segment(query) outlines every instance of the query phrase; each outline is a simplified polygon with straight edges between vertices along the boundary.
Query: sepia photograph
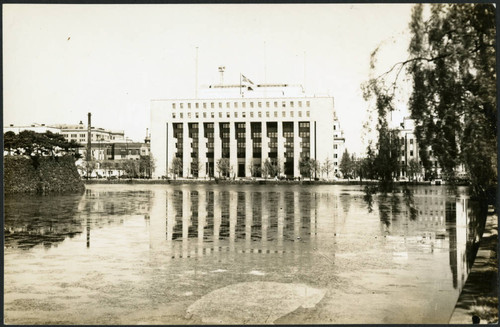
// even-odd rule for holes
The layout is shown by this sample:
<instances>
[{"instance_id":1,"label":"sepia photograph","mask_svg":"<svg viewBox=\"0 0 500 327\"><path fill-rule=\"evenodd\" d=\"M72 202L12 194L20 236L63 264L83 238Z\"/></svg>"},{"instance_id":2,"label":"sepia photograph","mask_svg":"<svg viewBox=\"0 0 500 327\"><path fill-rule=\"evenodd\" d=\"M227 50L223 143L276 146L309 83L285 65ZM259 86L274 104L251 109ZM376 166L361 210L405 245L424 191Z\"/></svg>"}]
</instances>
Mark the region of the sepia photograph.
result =
<instances>
[{"instance_id":1,"label":"sepia photograph","mask_svg":"<svg viewBox=\"0 0 500 327\"><path fill-rule=\"evenodd\" d=\"M83 325L430 324L498 324L498 188L496 3L157 3L145 4L7 3L2 5L3 107L3 177L4 251L3 323L7 325Z\"/></svg>"}]
</instances>

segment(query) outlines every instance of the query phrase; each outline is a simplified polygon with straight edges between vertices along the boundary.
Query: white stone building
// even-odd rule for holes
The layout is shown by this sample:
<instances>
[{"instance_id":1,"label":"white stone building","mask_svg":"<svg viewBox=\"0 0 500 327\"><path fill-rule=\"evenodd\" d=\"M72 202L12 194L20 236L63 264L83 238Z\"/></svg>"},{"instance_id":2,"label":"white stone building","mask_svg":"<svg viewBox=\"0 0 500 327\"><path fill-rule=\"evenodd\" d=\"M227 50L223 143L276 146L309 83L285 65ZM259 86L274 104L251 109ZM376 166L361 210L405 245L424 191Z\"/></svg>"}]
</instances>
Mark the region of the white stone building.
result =
<instances>
[{"instance_id":1,"label":"white stone building","mask_svg":"<svg viewBox=\"0 0 500 327\"><path fill-rule=\"evenodd\" d=\"M210 86L201 92L199 98L187 99L165 99L151 100L151 151L156 163L155 178L162 176L171 176L172 160L177 157L182 161L182 177L202 177L213 176L217 171L217 161L221 158L229 158L233 177L252 177L253 168L262 168L264 162L268 159L281 167L282 175L291 178L301 177L299 163L301 157L312 158L323 164L327 158L338 166L343 148L343 137L334 108L334 99L330 96L306 96L301 86L282 84L255 85L251 83L244 85L220 85Z\"/></svg>"}]
</instances>

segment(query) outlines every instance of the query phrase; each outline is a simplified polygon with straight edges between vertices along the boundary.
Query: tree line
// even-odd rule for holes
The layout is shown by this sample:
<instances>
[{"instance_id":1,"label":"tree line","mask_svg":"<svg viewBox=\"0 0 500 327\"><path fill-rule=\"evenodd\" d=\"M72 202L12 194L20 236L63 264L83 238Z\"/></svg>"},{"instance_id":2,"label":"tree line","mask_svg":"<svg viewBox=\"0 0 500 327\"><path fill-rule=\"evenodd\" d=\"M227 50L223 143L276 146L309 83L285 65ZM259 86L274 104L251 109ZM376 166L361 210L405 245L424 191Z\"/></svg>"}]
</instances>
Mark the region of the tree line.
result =
<instances>
[{"instance_id":1,"label":"tree line","mask_svg":"<svg viewBox=\"0 0 500 327\"><path fill-rule=\"evenodd\" d=\"M29 130L25 130L17 134L11 131L4 133L4 151L9 155L22 155L32 157L32 158L44 156L49 156L54 157L64 155L70 155L77 159L81 157L77 150L82 146L73 140L69 141L66 140L63 135L54 133L50 131L43 133L38 133Z\"/></svg>"},{"instance_id":2,"label":"tree line","mask_svg":"<svg viewBox=\"0 0 500 327\"><path fill-rule=\"evenodd\" d=\"M429 18L424 18L424 4L416 4L413 8L409 25L411 40L408 49L409 56L406 60L396 63L387 71L379 76L370 78L362 87L365 99L373 102L377 119L377 143L368 145L367 157L372 157L377 175L384 181L389 181L393 172L398 169L397 165L395 136L388 126L388 114L394 110L398 91L404 83L401 76L405 74L411 80L412 88L408 103L411 118L415 121L415 132L419 147L419 155L424 169L428 174L432 169L429 151L431 149L446 178L452 181L455 176L456 167L463 163L470 177L474 193L481 194L496 186L497 178L497 148L496 51L496 12L494 4L480 3L447 4L437 3L426 5L430 10ZM379 47L371 55L370 68L374 71Z\"/></svg>"}]
</instances>

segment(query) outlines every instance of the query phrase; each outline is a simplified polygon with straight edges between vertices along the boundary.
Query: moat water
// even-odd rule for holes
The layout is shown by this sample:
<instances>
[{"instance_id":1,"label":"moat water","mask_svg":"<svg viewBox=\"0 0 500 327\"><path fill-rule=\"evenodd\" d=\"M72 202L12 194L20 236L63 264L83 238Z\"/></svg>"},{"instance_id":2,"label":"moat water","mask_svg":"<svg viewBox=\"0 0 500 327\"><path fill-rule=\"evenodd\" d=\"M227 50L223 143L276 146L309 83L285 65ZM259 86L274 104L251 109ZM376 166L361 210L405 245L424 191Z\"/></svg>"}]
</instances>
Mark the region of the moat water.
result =
<instances>
[{"instance_id":1,"label":"moat water","mask_svg":"<svg viewBox=\"0 0 500 327\"><path fill-rule=\"evenodd\" d=\"M85 194L52 196L5 196L4 300L4 317L7 324L182 324L223 323L239 324L266 323L323 323L327 324L374 323L448 323L473 261L480 228L486 214L482 207L469 199L466 188L451 189L444 186L411 187L384 194L366 195L362 186L324 185L320 186L282 185L88 185Z\"/></svg>"}]
</instances>

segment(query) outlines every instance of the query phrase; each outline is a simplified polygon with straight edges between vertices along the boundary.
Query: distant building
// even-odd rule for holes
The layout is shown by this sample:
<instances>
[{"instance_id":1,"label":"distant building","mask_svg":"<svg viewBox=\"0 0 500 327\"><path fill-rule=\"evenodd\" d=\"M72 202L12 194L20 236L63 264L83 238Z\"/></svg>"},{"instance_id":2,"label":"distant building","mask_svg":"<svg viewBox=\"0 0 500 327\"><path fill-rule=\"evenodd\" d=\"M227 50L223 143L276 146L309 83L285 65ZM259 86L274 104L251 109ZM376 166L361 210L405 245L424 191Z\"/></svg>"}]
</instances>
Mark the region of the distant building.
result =
<instances>
[{"instance_id":1,"label":"distant building","mask_svg":"<svg viewBox=\"0 0 500 327\"><path fill-rule=\"evenodd\" d=\"M420 157L420 150L415 133L415 125L413 120L407 117L405 117L400 125L396 130L400 139L401 148L400 151L401 155L399 159L400 167L401 167L399 175L400 178L405 178L409 177L408 168L412 161L413 161L419 164L421 168L416 177L419 180L423 180L425 176L422 161ZM430 146L427 150L431 168L431 176L428 176L432 179L439 179L443 178L442 173L442 169L432 149ZM457 173L463 174L465 171L463 164L455 168Z\"/></svg>"},{"instance_id":2,"label":"distant building","mask_svg":"<svg viewBox=\"0 0 500 327\"><path fill-rule=\"evenodd\" d=\"M16 126L13 124L8 125L10 126L4 126L3 131L3 133L6 133L10 131L15 133L18 134L23 131L26 130L33 131L37 133L45 133L49 131L56 134L61 134L61 129L53 126L47 126L43 124L34 123L30 125Z\"/></svg>"},{"instance_id":3,"label":"distant building","mask_svg":"<svg viewBox=\"0 0 500 327\"><path fill-rule=\"evenodd\" d=\"M69 141L73 140L79 143L83 144L87 144L87 138L88 134L87 127L81 120L79 124L59 124L53 125L61 130L61 134ZM101 128L91 127L91 142L97 141L117 141L125 139L124 130L117 131L109 130Z\"/></svg>"},{"instance_id":4,"label":"distant building","mask_svg":"<svg viewBox=\"0 0 500 327\"><path fill-rule=\"evenodd\" d=\"M294 178L301 176L299 164L301 158L312 158L323 164L327 158L338 168L340 154L344 146L344 140L335 111L333 96L306 96L301 86L282 84L266 84L256 85L244 77L242 85L212 85L200 92L201 97L192 99L160 99L151 101L151 151L156 160L155 177L166 176L171 173L173 159L178 158L182 163L182 177L203 177L216 175L218 159L228 158L232 171L231 176L238 177L260 176L259 172L267 159L280 168L283 177Z\"/></svg>"},{"instance_id":5,"label":"distant building","mask_svg":"<svg viewBox=\"0 0 500 327\"><path fill-rule=\"evenodd\" d=\"M118 131L108 130L103 128L91 127L91 154L92 160L102 161L109 160L122 160L127 159L138 160L143 156L148 156L150 153L150 136L146 135L144 142L136 142L126 138L123 131ZM87 126L81 122L77 125L63 124L54 124L50 126L43 124L32 124L28 126L14 126L12 123L9 127L4 127L4 133L10 131L18 133L24 130L31 130L40 133L44 133L48 131L63 135L67 141L75 141L82 146L78 151L82 158L86 158L87 148L87 139L88 133ZM98 163L96 170L92 174L93 178L98 174L102 176L117 176L122 173L116 169L108 169L105 173ZM83 163L84 159L80 159L75 163L80 167Z\"/></svg>"}]
</instances>

